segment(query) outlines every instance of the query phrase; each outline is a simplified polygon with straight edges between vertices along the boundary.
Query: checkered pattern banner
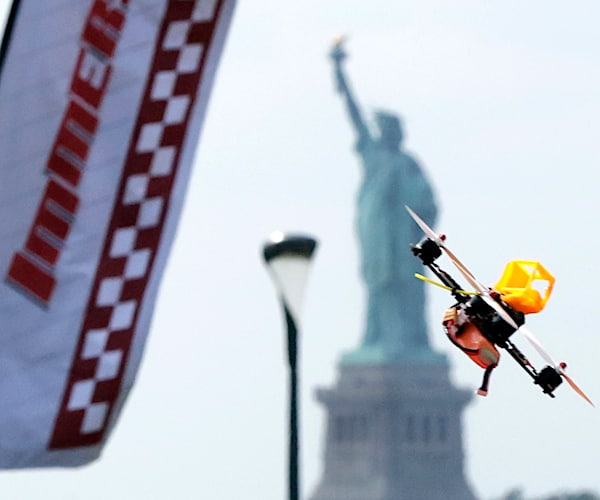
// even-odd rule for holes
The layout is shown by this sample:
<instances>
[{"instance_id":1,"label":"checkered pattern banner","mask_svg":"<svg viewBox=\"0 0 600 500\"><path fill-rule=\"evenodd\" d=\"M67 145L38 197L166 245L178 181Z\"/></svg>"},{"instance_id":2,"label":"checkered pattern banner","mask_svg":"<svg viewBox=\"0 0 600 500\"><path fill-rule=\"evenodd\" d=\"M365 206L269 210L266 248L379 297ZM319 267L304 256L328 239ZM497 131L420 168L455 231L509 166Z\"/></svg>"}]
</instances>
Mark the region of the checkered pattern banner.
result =
<instances>
[{"instance_id":1,"label":"checkered pattern banner","mask_svg":"<svg viewBox=\"0 0 600 500\"><path fill-rule=\"evenodd\" d=\"M97 457L134 378L145 336L158 286L181 205L208 94L233 7L232 0L117 1L69 2L55 2L57 22L48 22L49 37L61 24L57 19L79 17L79 33L74 28L69 41L55 33L62 42L62 58L71 54L71 67L63 63L71 82L62 90L63 110L61 121L48 120L47 129L55 134L45 150L40 143L38 169L28 169L36 181L22 187L32 200L23 206L23 220L6 225L14 244L5 256L5 282L0 294L2 317L13 308L12 316L27 315L30 328L17 344L39 358L46 358L46 372L37 365L34 375L40 377L39 386L31 389L44 395L40 401L12 394L1 385L0 397L5 391L17 406L39 406L37 418L24 417L21 438L33 429L27 463L19 459L23 440L3 442L2 424L9 420L0 415L0 451L7 448L9 460L0 456L0 467L82 464ZM41 20L32 0L20 6L3 77L11 64L25 74L26 61L19 60L18 34L26 31L26 20ZM12 379L17 386L23 377L34 383L25 360L10 359ZM12 134L9 126L0 126L0 145ZM7 207L12 193L0 190L0 205ZM51 344L49 353L33 343ZM0 80L0 98L8 87ZM26 153L13 147L15 157ZM23 330L25 325L12 325L12 329ZM33 95L18 96L24 102ZM0 338L0 348L9 344ZM15 81L13 92L20 93Z\"/></svg>"}]
</instances>

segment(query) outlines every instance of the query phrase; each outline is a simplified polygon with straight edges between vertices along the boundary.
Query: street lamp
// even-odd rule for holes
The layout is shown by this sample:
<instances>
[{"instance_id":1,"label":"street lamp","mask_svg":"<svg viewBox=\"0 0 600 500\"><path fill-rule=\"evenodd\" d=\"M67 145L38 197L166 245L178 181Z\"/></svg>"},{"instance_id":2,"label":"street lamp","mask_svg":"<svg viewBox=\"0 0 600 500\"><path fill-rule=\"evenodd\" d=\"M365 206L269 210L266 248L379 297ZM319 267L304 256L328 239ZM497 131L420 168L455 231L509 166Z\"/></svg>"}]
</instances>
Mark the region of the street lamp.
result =
<instances>
[{"instance_id":1,"label":"street lamp","mask_svg":"<svg viewBox=\"0 0 600 500\"><path fill-rule=\"evenodd\" d=\"M298 419L297 338L300 315L309 268L310 260L317 244L316 240L309 236L274 232L263 247L263 254L269 273L273 280L283 307L287 329L287 340L288 360L290 373L289 392L290 397L289 424L290 437L289 446L289 500L299 500L299 440Z\"/></svg>"}]
</instances>

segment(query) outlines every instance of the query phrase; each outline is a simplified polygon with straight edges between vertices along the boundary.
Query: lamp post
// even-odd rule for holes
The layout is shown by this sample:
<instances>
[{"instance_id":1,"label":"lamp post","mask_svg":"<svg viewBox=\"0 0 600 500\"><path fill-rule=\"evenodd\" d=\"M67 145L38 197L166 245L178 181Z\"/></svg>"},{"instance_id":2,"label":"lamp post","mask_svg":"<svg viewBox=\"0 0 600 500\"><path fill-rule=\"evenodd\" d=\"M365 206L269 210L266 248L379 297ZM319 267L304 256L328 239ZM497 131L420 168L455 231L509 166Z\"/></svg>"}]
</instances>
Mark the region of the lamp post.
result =
<instances>
[{"instance_id":1,"label":"lamp post","mask_svg":"<svg viewBox=\"0 0 600 500\"><path fill-rule=\"evenodd\" d=\"M289 394L290 400L289 419L289 468L288 472L289 488L289 500L299 500L299 436L298 413L298 335L300 314L309 267L310 261L317 244L316 240L309 236L274 232L263 248L263 254L269 273L273 280L283 307L287 331L287 345L289 369Z\"/></svg>"}]
</instances>

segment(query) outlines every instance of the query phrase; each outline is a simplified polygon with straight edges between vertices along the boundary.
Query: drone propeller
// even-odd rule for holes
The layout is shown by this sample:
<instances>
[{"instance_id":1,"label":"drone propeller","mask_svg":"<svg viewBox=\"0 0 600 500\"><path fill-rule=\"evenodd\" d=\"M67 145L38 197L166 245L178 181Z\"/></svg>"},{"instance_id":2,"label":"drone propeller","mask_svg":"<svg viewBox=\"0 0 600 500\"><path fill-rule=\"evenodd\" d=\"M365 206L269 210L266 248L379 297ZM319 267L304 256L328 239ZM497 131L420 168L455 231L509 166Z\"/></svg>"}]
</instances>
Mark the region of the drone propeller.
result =
<instances>
[{"instance_id":1,"label":"drone propeller","mask_svg":"<svg viewBox=\"0 0 600 500\"><path fill-rule=\"evenodd\" d=\"M576 392L593 406L595 406L593 402L573 380L572 378L567 375L565 371L566 367L566 363L562 362L560 363L556 363L549 353L544 349L539 341L525 326L521 326L520 330L526 337L543 359L557 371L568 383Z\"/></svg>"},{"instance_id":2,"label":"drone propeller","mask_svg":"<svg viewBox=\"0 0 600 500\"><path fill-rule=\"evenodd\" d=\"M589 403L594 407L595 406L591 399L584 393L582 389L578 387L576 383L566 374L564 369L567 366L562 362L557 369L558 373L564 378L575 391Z\"/></svg>"},{"instance_id":3,"label":"drone propeller","mask_svg":"<svg viewBox=\"0 0 600 500\"><path fill-rule=\"evenodd\" d=\"M469 283L480 295L485 302L498 313L499 316L516 330L520 328L510 315L501 307L499 303L491 297L490 290L478 281L473 274L444 243L445 237L437 234L409 207L405 205L405 207L411 216L423 231L429 239L433 240L440 248L442 248L459 271Z\"/></svg>"},{"instance_id":4,"label":"drone propeller","mask_svg":"<svg viewBox=\"0 0 600 500\"><path fill-rule=\"evenodd\" d=\"M529 329L522 325L520 330L525 336L531 344L545 361L549 364L556 369L558 365L550 355L542 346L538 339L533 335Z\"/></svg>"}]
</instances>

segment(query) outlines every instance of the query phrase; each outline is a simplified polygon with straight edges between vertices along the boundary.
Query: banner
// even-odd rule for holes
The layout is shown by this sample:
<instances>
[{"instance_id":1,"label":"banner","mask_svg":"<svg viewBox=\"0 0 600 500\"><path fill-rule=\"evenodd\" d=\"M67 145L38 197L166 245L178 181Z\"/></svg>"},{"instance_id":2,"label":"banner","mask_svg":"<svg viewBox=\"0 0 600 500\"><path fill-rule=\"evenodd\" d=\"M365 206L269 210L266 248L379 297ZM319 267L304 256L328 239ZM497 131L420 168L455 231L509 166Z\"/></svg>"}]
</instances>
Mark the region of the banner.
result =
<instances>
[{"instance_id":1,"label":"banner","mask_svg":"<svg viewBox=\"0 0 600 500\"><path fill-rule=\"evenodd\" d=\"M177 225L215 70L234 8L234 0L23 0L14 3L6 33L0 82L0 273L0 468L82 465L97 458L117 418L138 369L162 273Z\"/></svg>"}]
</instances>

